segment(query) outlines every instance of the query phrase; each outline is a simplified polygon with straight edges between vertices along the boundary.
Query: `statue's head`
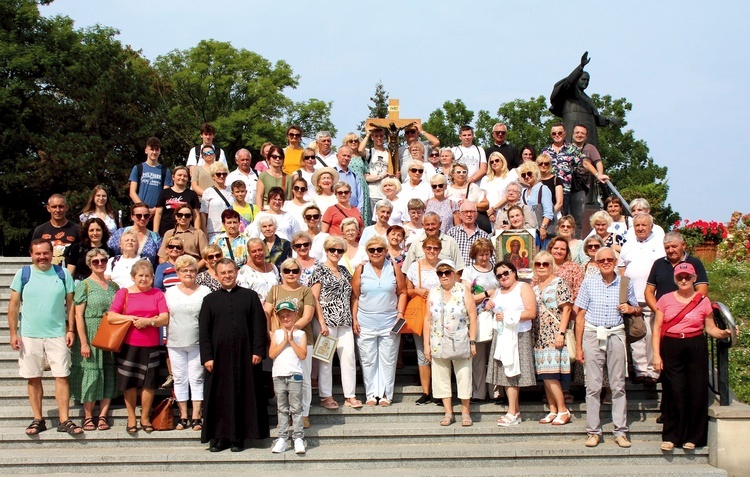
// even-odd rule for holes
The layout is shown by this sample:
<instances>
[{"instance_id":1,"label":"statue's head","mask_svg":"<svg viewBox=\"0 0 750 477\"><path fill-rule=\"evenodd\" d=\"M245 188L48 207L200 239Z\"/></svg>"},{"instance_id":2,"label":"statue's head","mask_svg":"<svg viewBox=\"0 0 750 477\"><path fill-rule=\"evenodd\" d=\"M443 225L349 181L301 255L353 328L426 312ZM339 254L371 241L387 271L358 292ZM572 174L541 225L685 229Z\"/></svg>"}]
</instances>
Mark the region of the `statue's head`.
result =
<instances>
[{"instance_id":1,"label":"statue's head","mask_svg":"<svg viewBox=\"0 0 750 477\"><path fill-rule=\"evenodd\" d=\"M589 73L584 71L580 77L577 84L578 86L581 90L585 90L588 86L590 79Z\"/></svg>"}]
</instances>

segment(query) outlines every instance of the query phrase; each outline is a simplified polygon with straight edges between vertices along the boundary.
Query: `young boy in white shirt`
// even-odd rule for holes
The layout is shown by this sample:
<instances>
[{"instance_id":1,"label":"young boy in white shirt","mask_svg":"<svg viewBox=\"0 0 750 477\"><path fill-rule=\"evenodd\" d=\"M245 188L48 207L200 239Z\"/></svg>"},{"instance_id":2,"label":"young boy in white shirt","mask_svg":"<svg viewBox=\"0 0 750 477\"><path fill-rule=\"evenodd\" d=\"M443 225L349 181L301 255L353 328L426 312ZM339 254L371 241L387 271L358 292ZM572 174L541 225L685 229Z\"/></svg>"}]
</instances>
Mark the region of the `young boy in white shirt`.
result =
<instances>
[{"instance_id":1,"label":"young boy in white shirt","mask_svg":"<svg viewBox=\"0 0 750 477\"><path fill-rule=\"evenodd\" d=\"M295 452L301 455L306 453L302 415L302 397L303 363L307 354L307 343L305 331L294 329L294 325L297 318L297 312L293 303L289 301L281 301L276 306L275 311L281 325L272 335L269 357L273 359L272 375L277 402L278 426L278 437L272 449L273 454L286 452L289 435L289 420L291 415L293 426L293 439Z\"/></svg>"}]
</instances>

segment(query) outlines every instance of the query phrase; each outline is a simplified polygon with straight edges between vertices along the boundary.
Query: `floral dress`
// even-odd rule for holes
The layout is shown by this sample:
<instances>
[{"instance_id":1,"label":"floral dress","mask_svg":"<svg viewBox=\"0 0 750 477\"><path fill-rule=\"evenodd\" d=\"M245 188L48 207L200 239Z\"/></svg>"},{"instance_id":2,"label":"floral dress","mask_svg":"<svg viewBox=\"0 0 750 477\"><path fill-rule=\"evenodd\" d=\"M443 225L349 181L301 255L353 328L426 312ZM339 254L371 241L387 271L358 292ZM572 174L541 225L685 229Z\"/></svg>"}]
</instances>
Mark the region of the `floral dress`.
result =
<instances>
[{"instance_id":1,"label":"floral dress","mask_svg":"<svg viewBox=\"0 0 750 477\"><path fill-rule=\"evenodd\" d=\"M441 358L442 354L442 339L445 331L452 333L469 327L469 322L465 300L464 284L456 282L451 290L451 298L446 302L444 299L443 289L439 286L430 290L428 301L431 318L430 351L435 358Z\"/></svg>"},{"instance_id":2,"label":"floral dress","mask_svg":"<svg viewBox=\"0 0 750 477\"><path fill-rule=\"evenodd\" d=\"M362 183L363 196L360 199L360 203L359 210L362 216L367 223L364 224L367 226L372 225L372 213L370 201L370 193L369 188L364 179L367 172L369 172L369 167L363 158L357 155L353 155L350 162L349 167L355 174Z\"/></svg>"},{"instance_id":3,"label":"floral dress","mask_svg":"<svg viewBox=\"0 0 750 477\"><path fill-rule=\"evenodd\" d=\"M567 261L557 268L555 275L563 279L570 290L572 297L572 303L574 303L581 285L584 278L584 271L582 266L571 261Z\"/></svg>"},{"instance_id":4,"label":"floral dress","mask_svg":"<svg viewBox=\"0 0 750 477\"><path fill-rule=\"evenodd\" d=\"M560 305L573 303L571 292L563 278L555 277L543 290L537 285L533 287L536 297L539 320L535 320L532 328L534 340L534 355L536 374L542 379L570 379L571 365L566 345L559 349L555 348L555 340L560 328L561 315L562 311Z\"/></svg>"},{"instance_id":5,"label":"floral dress","mask_svg":"<svg viewBox=\"0 0 750 477\"><path fill-rule=\"evenodd\" d=\"M208 271L204 271L197 274L196 279L196 284L205 286L211 290L212 292L221 289L221 283L210 275Z\"/></svg>"},{"instance_id":6,"label":"floral dress","mask_svg":"<svg viewBox=\"0 0 750 477\"><path fill-rule=\"evenodd\" d=\"M350 327L352 324L351 301L352 290L351 283L352 276L346 267L339 265L338 269L340 276L337 278L325 263L314 268L309 284L311 287L316 284L321 284L319 300L326 325L330 327Z\"/></svg>"},{"instance_id":7,"label":"floral dress","mask_svg":"<svg viewBox=\"0 0 750 477\"><path fill-rule=\"evenodd\" d=\"M84 319L87 338L91 352L90 358L82 358L81 353L81 339L76 339L71 350L72 364L70 376L70 393L72 398L84 402L92 402L103 399L116 397L120 394L116 387L116 368L114 354L100 350L90 344L97 332L104 313L109 310L118 287L114 282L109 281L107 289L103 289L99 284L88 278L76 284L74 302L77 306L85 302Z\"/></svg>"}]
</instances>

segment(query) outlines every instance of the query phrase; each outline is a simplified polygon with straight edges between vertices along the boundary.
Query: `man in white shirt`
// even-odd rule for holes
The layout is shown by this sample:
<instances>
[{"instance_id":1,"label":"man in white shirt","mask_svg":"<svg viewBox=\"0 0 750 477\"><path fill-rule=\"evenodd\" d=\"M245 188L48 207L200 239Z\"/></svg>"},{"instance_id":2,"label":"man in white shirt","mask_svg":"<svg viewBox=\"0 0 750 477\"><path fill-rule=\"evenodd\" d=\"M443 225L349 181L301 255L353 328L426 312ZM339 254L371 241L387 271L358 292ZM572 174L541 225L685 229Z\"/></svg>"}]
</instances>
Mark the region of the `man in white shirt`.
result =
<instances>
[{"instance_id":1,"label":"man in white shirt","mask_svg":"<svg viewBox=\"0 0 750 477\"><path fill-rule=\"evenodd\" d=\"M629 277L633 285L637 300L642 308L647 330L646 337L631 344L633 366L635 371L635 381L655 383L660 374L652 367L653 351L651 345L651 331L653 324L653 312L647 305L644 294L650 272L655 261L666 256L662 241L653 231L653 218L648 214L640 213L635 216L633 221L634 225L635 237L624 244L621 250L618 266L619 275Z\"/></svg>"},{"instance_id":2,"label":"man in white shirt","mask_svg":"<svg viewBox=\"0 0 750 477\"><path fill-rule=\"evenodd\" d=\"M466 165L468 169L468 183L478 183L487 171L487 161L485 151L477 146L473 144L474 136L473 128L467 125L461 127L459 134L461 141L461 145L452 148L455 161Z\"/></svg>"},{"instance_id":3,"label":"man in white shirt","mask_svg":"<svg viewBox=\"0 0 750 477\"><path fill-rule=\"evenodd\" d=\"M226 184L231 188L231 186L235 181L240 180L245 183L247 191L247 202L254 205L257 187L258 177L256 171L252 169L251 164L251 154L249 150L242 148L236 152L235 157L237 168L229 174L226 180Z\"/></svg>"},{"instance_id":4,"label":"man in white shirt","mask_svg":"<svg viewBox=\"0 0 750 477\"><path fill-rule=\"evenodd\" d=\"M318 159L314 167L316 170L325 167L333 167L337 162L336 154L332 149L332 140L330 132L326 131L319 131L315 137L316 143L318 147L318 151L317 155Z\"/></svg>"}]
</instances>

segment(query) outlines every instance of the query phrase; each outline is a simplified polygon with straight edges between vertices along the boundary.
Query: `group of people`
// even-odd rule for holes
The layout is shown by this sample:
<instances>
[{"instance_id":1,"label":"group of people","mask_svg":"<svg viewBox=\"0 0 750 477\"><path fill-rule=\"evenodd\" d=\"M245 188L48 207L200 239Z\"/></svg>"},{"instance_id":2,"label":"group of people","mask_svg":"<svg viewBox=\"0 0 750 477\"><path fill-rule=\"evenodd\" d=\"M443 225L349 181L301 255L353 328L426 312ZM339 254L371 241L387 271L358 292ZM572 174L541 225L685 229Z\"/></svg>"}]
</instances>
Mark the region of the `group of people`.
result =
<instances>
[{"instance_id":1,"label":"group of people","mask_svg":"<svg viewBox=\"0 0 750 477\"><path fill-rule=\"evenodd\" d=\"M35 229L30 249L32 265L18 272L12 284L9 317L12 347L20 351L21 376L27 378L34 419L26 432L32 436L47 429L41 410L41 377L46 356L54 376L62 433L110 429L110 400L123 394L128 414L127 433L152 432L151 408L161 378L163 347L179 410L177 428L198 430L211 451L242 451L246 439L269 436L265 382L276 396L279 424L273 453L285 452L291 437L295 452L303 455L314 386L324 409L337 410L331 361L312 359L319 336L332 338L340 365L344 407L391 406L394 398L395 378L403 341L414 341L422 393L415 403L444 405L440 426L454 423L450 370L454 370L463 426L472 426L470 403L507 396L509 409L497 422L504 427L521 424L520 389L542 383L549 412L539 423L565 426L570 420L571 384L586 385L588 447L600 442L599 409L603 388L609 389L617 444L629 448L624 382L628 363L623 314L647 315L648 337L632 344L633 381L651 385L661 375L663 383L664 450L706 445L705 331L718 339L728 334L713 324L704 268L698 260L686 254L684 240L655 226L644 198L632 201L633 220L624 217L624 204L612 196L591 219L592 233L581 238L582 194L607 177L596 148L586 143L586 126L576 126L569 145L562 124L552 126L552 144L537 156L532 146L517 149L506 142L507 126L498 122L491 131L496 144L486 150L475 146L472 127L460 128L461 146L439 149L439 140L416 124L405 129L406 144L392 162L382 129L369 127L365 138L349 133L335 153L329 132L317 132L314 145L302 146L299 126L288 127L286 148L264 143L254 168L250 151L241 148L235 155L237 169L229 173L224 151L213 143L215 129L208 123L201 127L202 144L188 151L186 164L170 170L159 164L160 140L150 137L145 147L146 161L134 167L130 177L130 226L122 226L104 187L96 186L79 217L80 226L68 220L66 198L54 193L47 204L51 220ZM103 319L112 324L132 323L120 352L104 352L90 345ZM84 419L80 426L68 417L70 396L84 403ZM505 232L531 234L534 243L525 250L516 238L503 247ZM357 355L365 388L364 403L356 395ZM408 334L395 332L409 314ZM572 348L565 336L574 330L576 343ZM519 275L519 269L531 269L529 277ZM140 423L135 407L140 394Z\"/></svg>"}]
</instances>

